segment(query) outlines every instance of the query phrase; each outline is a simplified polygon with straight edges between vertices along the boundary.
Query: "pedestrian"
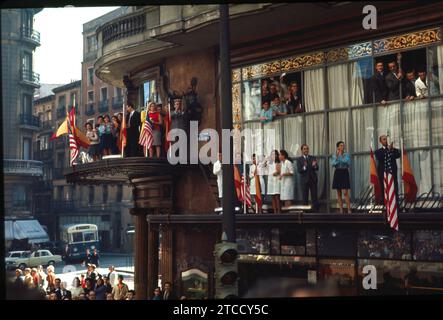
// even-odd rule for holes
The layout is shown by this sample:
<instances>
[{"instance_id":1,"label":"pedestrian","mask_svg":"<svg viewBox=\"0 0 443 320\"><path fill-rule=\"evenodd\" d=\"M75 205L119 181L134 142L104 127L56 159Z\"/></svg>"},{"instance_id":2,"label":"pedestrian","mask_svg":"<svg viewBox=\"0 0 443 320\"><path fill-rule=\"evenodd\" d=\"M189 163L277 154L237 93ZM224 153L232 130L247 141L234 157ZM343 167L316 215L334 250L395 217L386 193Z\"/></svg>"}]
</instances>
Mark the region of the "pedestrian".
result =
<instances>
[{"instance_id":1,"label":"pedestrian","mask_svg":"<svg viewBox=\"0 0 443 320\"><path fill-rule=\"evenodd\" d=\"M22 270L20 269L16 269L15 271L15 275L16 277L14 283L17 288L21 288L22 287L24 283L24 279Z\"/></svg>"},{"instance_id":2,"label":"pedestrian","mask_svg":"<svg viewBox=\"0 0 443 320\"><path fill-rule=\"evenodd\" d=\"M37 271L39 278L39 287L43 289L46 289L47 285L47 281L46 280L47 275L45 273L42 265L39 265L37 269Z\"/></svg>"},{"instance_id":3,"label":"pedestrian","mask_svg":"<svg viewBox=\"0 0 443 320\"><path fill-rule=\"evenodd\" d=\"M161 289L160 287L156 287L154 290L154 295L152 299L153 300L162 300Z\"/></svg>"},{"instance_id":4,"label":"pedestrian","mask_svg":"<svg viewBox=\"0 0 443 320\"><path fill-rule=\"evenodd\" d=\"M88 300L97 300L96 297L96 296L95 292L91 290L87 296Z\"/></svg>"},{"instance_id":5,"label":"pedestrian","mask_svg":"<svg viewBox=\"0 0 443 320\"><path fill-rule=\"evenodd\" d=\"M162 300L177 300L177 297L174 292L172 288L172 286L171 282L165 282L164 284L164 288L162 296Z\"/></svg>"},{"instance_id":6,"label":"pedestrian","mask_svg":"<svg viewBox=\"0 0 443 320\"><path fill-rule=\"evenodd\" d=\"M127 141L126 145L125 152L126 157L136 157L142 155L141 148L138 142L139 142L140 130L141 121L140 112L136 111L133 103L129 102L126 108L127 114L125 118L126 120L126 129Z\"/></svg>"},{"instance_id":7,"label":"pedestrian","mask_svg":"<svg viewBox=\"0 0 443 320\"><path fill-rule=\"evenodd\" d=\"M104 280L101 278L100 277L97 281L97 282L96 286L94 290L95 292L96 300L106 300L106 287L104 284Z\"/></svg>"},{"instance_id":8,"label":"pedestrian","mask_svg":"<svg viewBox=\"0 0 443 320\"><path fill-rule=\"evenodd\" d=\"M92 291L94 291L94 285L91 279L90 278L86 278L86 286L83 290L85 294L86 295L87 295Z\"/></svg>"},{"instance_id":9,"label":"pedestrian","mask_svg":"<svg viewBox=\"0 0 443 320\"><path fill-rule=\"evenodd\" d=\"M91 255L90 250L88 247L85 252L85 256L84 259L83 264L86 268L89 264L93 263L91 261Z\"/></svg>"},{"instance_id":10,"label":"pedestrian","mask_svg":"<svg viewBox=\"0 0 443 320\"><path fill-rule=\"evenodd\" d=\"M73 281L73 284L70 291L71 291L72 300L73 298L78 299L80 294L85 290L82 288L80 279L77 277L75 277Z\"/></svg>"},{"instance_id":11,"label":"pedestrian","mask_svg":"<svg viewBox=\"0 0 443 320\"><path fill-rule=\"evenodd\" d=\"M113 295L112 293L107 293L106 298L106 300L114 300Z\"/></svg>"},{"instance_id":12,"label":"pedestrian","mask_svg":"<svg viewBox=\"0 0 443 320\"><path fill-rule=\"evenodd\" d=\"M154 150L155 148L156 157L160 159L161 153L160 155L161 149L161 130L163 123L163 119L162 115L158 111L156 106L155 103L151 102L148 107L148 112L147 114L152 124L152 136L153 140L151 148L149 150L149 158L153 158L154 154Z\"/></svg>"},{"instance_id":13,"label":"pedestrian","mask_svg":"<svg viewBox=\"0 0 443 320\"><path fill-rule=\"evenodd\" d=\"M106 293L112 293L113 286L111 284L108 277L103 277L104 281L104 285L106 288Z\"/></svg>"},{"instance_id":14,"label":"pedestrian","mask_svg":"<svg viewBox=\"0 0 443 320\"><path fill-rule=\"evenodd\" d=\"M37 268L32 268L31 271L31 275L33 279L33 285L35 288L39 288L40 286L40 279L38 273Z\"/></svg>"},{"instance_id":15,"label":"pedestrian","mask_svg":"<svg viewBox=\"0 0 443 320\"><path fill-rule=\"evenodd\" d=\"M83 274L81 274L81 286L83 289L86 288L86 284L85 275Z\"/></svg>"},{"instance_id":16,"label":"pedestrian","mask_svg":"<svg viewBox=\"0 0 443 320\"><path fill-rule=\"evenodd\" d=\"M61 296L60 300L72 300L72 292L69 290L67 290L67 284L64 280L63 282L61 282L60 292Z\"/></svg>"},{"instance_id":17,"label":"pedestrian","mask_svg":"<svg viewBox=\"0 0 443 320\"><path fill-rule=\"evenodd\" d=\"M90 263L93 264L97 267L99 267L99 260L100 258L98 252L96 248L94 248L93 252L90 259Z\"/></svg>"},{"instance_id":18,"label":"pedestrian","mask_svg":"<svg viewBox=\"0 0 443 320\"><path fill-rule=\"evenodd\" d=\"M86 282L88 279L91 280L93 286L94 286L97 279L97 273L95 271L95 265L93 264L88 264L88 270L86 274Z\"/></svg>"},{"instance_id":19,"label":"pedestrian","mask_svg":"<svg viewBox=\"0 0 443 320\"><path fill-rule=\"evenodd\" d=\"M54 271L54 266L51 265L47 267L47 275L46 279L48 284L47 287L47 292L53 292L55 289L55 283L56 275Z\"/></svg>"},{"instance_id":20,"label":"pedestrian","mask_svg":"<svg viewBox=\"0 0 443 320\"><path fill-rule=\"evenodd\" d=\"M343 213L343 208L342 191L344 194L348 210L348 213L351 213L349 193L350 185L349 169L350 163L350 154L344 151L345 146L343 141L339 141L336 145L337 148L336 153L332 157L331 164L335 169L333 179L332 188L337 191L337 197L340 210L340 213Z\"/></svg>"},{"instance_id":21,"label":"pedestrian","mask_svg":"<svg viewBox=\"0 0 443 320\"><path fill-rule=\"evenodd\" d=\"M128 292L125 300L135 300L135 291L133 290L129 290Z\"/></svg>"},{"instance_id":22,"label":"pedestrian","mask_svg":"<svg viewBox=\"0 0 443 320\"><path fill-rule=\"evenodd\" d=\"M111 129L112 139L111 150L112 154L120 154L121 150L119 150L119 144L121 125L120 121L119 121L117 116L113 116L112 119L112 124Z\"/></svg>"},{"instance_id":23,"label":"pedestrian","mask_svg":"<svg viewBox=\"0 0 443 320\"><path fill-rule=\"evenodd\" d=\"M109 280L109 282L112 287L116 285L118 281L117 280L117 274L113 265L112 265L108 267L109 272L107 276L107 277Z\"/></svg>"},{"instance_id":24,"label":"pedestrian","mask_svg":"<svg viewBox=\"0 0 443 320\"><path fill-rule=\"evenodd\" d=\"M123 275L118 275L118 281L117 285L114 286L112 293L114 300L124 300L129 290L128 287L123 281L124 278Z\"/></svg>"},{"instance_id":25,"label":"pedestrian","mask_svg":"<svg viewBox=\"0 0 443 320\"><path fill-rule=\"evenodd\" d=\"M33 288L34 286L34 280L32 275L31 274L31 269L29 268L25 268L24 273L24 282L25 286L29 288Z\"/></svg>"}]
</instances>

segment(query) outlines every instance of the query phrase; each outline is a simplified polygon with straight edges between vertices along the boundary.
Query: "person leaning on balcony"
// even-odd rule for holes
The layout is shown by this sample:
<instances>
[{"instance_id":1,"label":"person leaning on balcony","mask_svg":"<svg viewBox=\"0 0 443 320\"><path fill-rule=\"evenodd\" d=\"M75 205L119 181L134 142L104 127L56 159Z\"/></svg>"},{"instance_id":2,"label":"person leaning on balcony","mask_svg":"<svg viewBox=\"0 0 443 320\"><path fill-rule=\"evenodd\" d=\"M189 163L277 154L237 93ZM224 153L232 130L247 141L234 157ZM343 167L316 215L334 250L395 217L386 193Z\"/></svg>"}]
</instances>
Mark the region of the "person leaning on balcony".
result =
<instances>
[{"instance_id":1,"label":"person leaning on balcony","mask_svg":"<svg viewBox=\"0 0 443 320\"><path fill-rule=\"evenodd\" d=\"M416 79L414 70L413 70L406 73L406 76L403 87L403 98L406 100L412 100L416 98L416 92L415 83Z\"/></svg>"},{"instance_id":2,"label":"person leaning on balcony","mask_svg":"<svg viewBox=\"0 0 443 320\"><path fill-rule=\"evenodd\" d=\"M90 145L88 151L88 153L93 159L95 161L99 160L99 153L100 155L99 148L99 139L96 128L93 128L92 124L88 121L85 125L86 131L86 136L89 140L90 141Z\"/></svg>"},{"instance_id":3,"label":"person leaning on balcony","mask_svg":"<svg viewBox=\"0 0 443 320\"><path fill-rule=\"evenodd\" d=\"M388 89L388 99L389 101L396 100L400 99L400 82L402 81L403 75L403 71L398 69L398 65L395 61L388 63L389 72L385 79L386 85Z\"/></svg>"},{"instance_id":4,"label":"person leaning on balcony","mask_svg":"<svg viewBox=\"0 0 443 320\"><path fill-rule=\"evenodd\" d=\"M297 83L298 82L292 81L289 86L289 90L285 96L285 100L287 101L287 109L290 114L299 113L303 112L304 111L302 107L301 100L301 96L299 92L299 87Z\"/></svg>"},{"instance_id":5,"label":"person leaning on balcony","mask_svg":"<svg viewBox=\"0 0 443 320\"><path fill-rule=\"evenodd\" d=\"M284 205L287 207L291 205L294 198L294 189L295 185L294 176L294 168L286 150L280 150L279 158L281 162L281 167L279 181L280 179L280 201L284 201Z\"/></svg>"},{"instance_id":6,"label":"person leaning on balcony","mask_svg":"<svg viewBox=\"0 0 443 320\"><path fill-rule=\"evenodd\" d=\"M133 103L129 102L126 108L127 114L125 118L126 120L126 128L127 136L126 138L127 142L125 150L125 155L128 157L133 157L142 156L142 151L141 147L138 142L139 140L141 120L140 113L136 111Z\"/></svg>"},{"instance_id":7,"label":"person leaning on balcony","mask_svg":"<svg viewBox=\"0 0 443 320\"><path fill-rule=\"evenodd\" d=\"M148 107L148 112L149 118L152 124L152 132L153 142L151 147L149 150L149 157L153 158L154 154L154 148L156 153L157 158L160 158L161 154L161 146L162 142L161 137L161 127L163 124L163 118L159 111L158 110L156 104L153 102L151 102Z\"/></svg>"},{"instance_id":8,"label":"person leaning on balcony","mask_svg":"<svg viewBox=\"0 0 443 320\"><path fill-rule=\"evenodd\" d=\"M101 134L100 141L102 144L102 156L106 156L111 154L112 144L112 133L111 126L112 128L111 120L109 116L110 115L105 115L103 119L104 119L104 123L100 126Z\"/></svg>"},{"instance_id":9,"label":"person leaning on balcony","mask_svg":"<svg viewBox=\"0 0 443 320\"><path fill-rule=\"evenodd\" d=\"M104 119L103 116L98 116L97 119L97 125L96 123L97 132L99 139L99 145L98 149L100 158L103 153L103 140L102 136L104 131L105 131L104 123Z\"/></svg>"},{"instance_id":10,"label":"person leaning on balcony","mask_svg":"<svg viewBox=\"0 0 443 320\"><path fill-rule=\"evenodd\" d=\"M263 107L260 114L260 120L262 124L268 123L272 121L275 114L274 110L270 108L270 104L268 100L267 100L263 102Z\"/></svg>"},{"instance_id":11,"label":"person leaning on balcony","mask_svg":"<svg viewBox=\"0 0 443 320\"><path fill-rule=\"evenodd\" d=\"M426 98L428 95L428 85L426 77L426 72L423 70L419 70L418 74L419 76L415 82L416 96L420 99Z\"/></svg>"},{"instance_id":12,"label":"person leaning on balcony","mask_svg":"<svg viewBox=\"0 0 443 320\"><path fill-rule=\"evenodd\" d=\"M286 104L282 103L281 102L280 97L276 96L272 102L271 104L271 108L274 112L276 117L288 115L288 112Z\"/></svg>"},{"instance_id":13,"label":"person leaning on balcony","mask_svg":"<svg viewBox=\"0 0 443 320\"><path fill-rule=\"evenodd\" d=\"M337 191L337 197L341 214L343 210L342 191L343 191L348 209L348 213L351 213L349 193L350 185L349 167L350 165L350 154L344 151L345 146L343 141L339 141L336 145L337 148L336 153L332 157L331 164L335 169L333 179L332 188Z\"/></svg>"},{"instance_id":14,"label":"person leaning on balcony","mask_svg":"<svg viewBox=\"0 0 443 320\"><path fill-rule=\"evenodd\" d=\"M370 94L371 94L370 98L372 103L378 103L385 104L387 99L388 93L388 89L385 81L384 66L383 62L377 62L375 68L375 73L370 79Z\"/></svg>"}]
</instances>

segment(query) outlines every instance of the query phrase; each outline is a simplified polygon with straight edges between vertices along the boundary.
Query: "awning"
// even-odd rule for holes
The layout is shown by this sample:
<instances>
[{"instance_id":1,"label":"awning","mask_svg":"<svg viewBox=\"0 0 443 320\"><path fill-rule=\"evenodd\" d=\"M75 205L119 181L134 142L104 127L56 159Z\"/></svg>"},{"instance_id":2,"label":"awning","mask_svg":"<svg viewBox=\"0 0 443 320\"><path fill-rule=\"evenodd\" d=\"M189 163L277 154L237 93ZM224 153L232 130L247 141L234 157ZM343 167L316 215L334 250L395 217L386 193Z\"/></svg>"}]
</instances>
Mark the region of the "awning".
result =
<instances>
[{"instance_id":1,"label":"awning","mask_svg":"<svg viewBox=\"0 0 443 320\"><path fill-rule=\"evenodd\" d=\"M40 224L37 220L18 220L14 221L8 220L5 223L5 240L11 240L15 239L19 240L24 239L28 239L28 243L38 243L45 242L49 241L49 237L47 233Z\"/></svg>"}]
</instances>

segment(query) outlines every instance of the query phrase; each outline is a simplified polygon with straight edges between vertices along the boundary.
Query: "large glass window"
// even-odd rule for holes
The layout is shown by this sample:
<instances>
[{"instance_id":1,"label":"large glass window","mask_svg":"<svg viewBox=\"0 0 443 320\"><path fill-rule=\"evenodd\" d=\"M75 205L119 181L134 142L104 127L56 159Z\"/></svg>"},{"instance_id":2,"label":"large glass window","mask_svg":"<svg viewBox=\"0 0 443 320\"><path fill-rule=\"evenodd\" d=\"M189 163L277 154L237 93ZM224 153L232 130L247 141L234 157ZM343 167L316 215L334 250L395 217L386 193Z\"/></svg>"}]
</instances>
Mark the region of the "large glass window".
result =
<instances>
[{"instance_id":1,"label":"large glass window","mask_svg":"<svg viewBox=\"0 0 443 320\"><path fill-rule=\"evenodd\" d=\"M270 254L270 235L268 230L256 229L237 229L237 237L238 249L240 253L249 253Z\"/></svg>"},{"instance_id":2,"label":"large glass window","mask_svg":"<svg viewBox=\"0 0 443 320\"><path fill-rule=\"evenodd\" d=\"M422 260L443 261L443 232L438 230L417 230L414 235L414 260Z\"/></svg>"},{"instance_id":3,"label":"large glass window","mask_svg":"<svg viewBox=\"0 0 443 320\"><path fill-rule=\"evenodd\" d=\"M251 81L245 82L244 81L242 89L243 95L243 119L247 121L248 120L254 120L260 118L261 107L261 103L260 80Z\"/></svg>"},{"instance_id":4,"label":"large glass window","mask_svg":"<svg viewBox=\"0 0 443 320\"><path fill-rule=\"evenodd\" d=\"M411 252L410 233L400 232L395 232L395 233L384 231L376 231L372 230L370 231L363 231L359 234L358 243L358 256L364 258L385 258L394 259L411 260L412 257Z\"/></svg>"},{"instance_id":5,"label":"large glass window","mask_svg":"<svg viewBox=\"0 0 443 320\"><path fill-rule=\"evenodd\" d=\"M317 236L318 254L319 256L332 257L336 256L341 257L350 257L355 256L356 246L356 236L355 232L343 230L336 230L332 229L326 230L319 230Z\"/></svg>"}]
</instances>

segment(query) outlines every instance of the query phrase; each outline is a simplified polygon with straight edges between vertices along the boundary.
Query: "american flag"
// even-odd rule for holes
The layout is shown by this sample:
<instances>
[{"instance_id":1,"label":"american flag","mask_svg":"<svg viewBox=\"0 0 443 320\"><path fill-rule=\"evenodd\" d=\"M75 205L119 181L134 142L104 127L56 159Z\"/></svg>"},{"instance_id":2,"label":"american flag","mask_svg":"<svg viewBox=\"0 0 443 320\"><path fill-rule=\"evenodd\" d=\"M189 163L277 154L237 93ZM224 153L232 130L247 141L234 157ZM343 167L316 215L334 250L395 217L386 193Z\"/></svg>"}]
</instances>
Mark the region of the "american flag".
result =
<instances>
[{"instance_id":1,"label":"american flag","mask_svg":"<svg viewBox=\"0 0 443 320\"><path fill-rule=\"evenodd\" d=\"M252 207L252 203L251 198L249 186L246 182L246 185L245 182L244 175L242 175L241 180L241 200L242 202L245 201L247 206ZM246 197L245 195L246 192Z\"/></svg>"},{"instance_id":2,"label":"american flag","mask_svg":"<svg viewBox=\"0 0 443 320\"><path fill-rule=\"evenodd\" d=\"M388 150L385 156L384 171L384 197L386 209L387 217L390 227L398 231L398 212L396 194L394 185L394 181L393 170L391 164L391 152L392 151Z\"/></svg>"},{"instance_id":3,"label":"american flag","mask_svg":"<svg viewBox=\"0 0 443 320\"><path fill-rule=\"evenodd\" d=\"M79 154L79 150L75 134L75 107L73 107L70 112L68 118L68 126L69 130L68 135L69 139L70 157L70 165L72 166L77 165L76 160Z\"/></svg>"},{"instance_id":4,"label":"american flag","mask_svg":"<svg viewBox=\"0 0 443 320\"><path fill-rule=\"evenodd\" d=\"M145 121L139 139L139 144L147 148L147 149L151 148L152 144L153 144L152 125L149 118L149 114L147 112Z\"/></svg>"}]
</instances>

